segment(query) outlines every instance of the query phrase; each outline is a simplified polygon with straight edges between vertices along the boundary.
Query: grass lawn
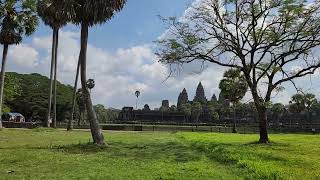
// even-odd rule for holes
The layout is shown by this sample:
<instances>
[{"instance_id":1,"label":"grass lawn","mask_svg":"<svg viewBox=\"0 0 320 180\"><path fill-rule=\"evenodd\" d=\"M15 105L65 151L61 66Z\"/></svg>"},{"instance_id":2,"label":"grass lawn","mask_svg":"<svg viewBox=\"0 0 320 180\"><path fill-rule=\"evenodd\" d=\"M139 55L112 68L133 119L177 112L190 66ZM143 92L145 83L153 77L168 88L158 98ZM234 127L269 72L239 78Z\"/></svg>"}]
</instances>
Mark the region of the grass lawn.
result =
<instances>
[{"instance_id":1,"label":"grass lawn","mask_svg":"<svg viewBox=\"0 0 320 180\"><path fill-rule=\"evenodd\" d=\"M58 130L34 129L36 130L0 130L0 179L114 179L118 180L127 179L182 179L288 179L320 179L320 135L271 135L272 145L261 145L253 143L258 139L257 135L252 135L205 133L125 132L105 132L105 138L108 143L108 147L98 147L88 144L90 137L90 133L85 131L77 131L69 132Z\"/></svg>"}]
</instances>

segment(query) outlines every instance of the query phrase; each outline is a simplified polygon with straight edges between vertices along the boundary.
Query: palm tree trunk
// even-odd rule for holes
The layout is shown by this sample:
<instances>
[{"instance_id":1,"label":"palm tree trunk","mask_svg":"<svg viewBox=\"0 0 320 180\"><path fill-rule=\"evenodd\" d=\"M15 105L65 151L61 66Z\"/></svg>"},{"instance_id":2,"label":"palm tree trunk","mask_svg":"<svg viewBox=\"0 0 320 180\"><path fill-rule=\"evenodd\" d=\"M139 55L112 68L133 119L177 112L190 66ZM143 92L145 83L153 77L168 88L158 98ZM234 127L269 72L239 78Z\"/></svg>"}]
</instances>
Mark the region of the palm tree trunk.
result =
<instances>
[{"instance_id":1,"label":"palm tree trunk","mask_svg":"<svg viewBox=\"0 0 320 180\"><path fill-rule=\"evenodd\" d=\"M76 75L74 86L73 93L72 108L71 117L68 122L68 125L67 130L69 131L73 129L73 119L75 110L76 100L77 88L79 76L80 64L81 64L80 59L80 58L79 56Z\"/></svg>"},{"instance_id":2,"label":"palm tree trunk","mask_svg":"<svg viewBox=\"0 0 320 180\"><path fill-rule=\"evenodd\" d=\"M46 122L46 127L50 127L51 114L52 102L53 83L54 64L55 59L54 55L55 57L55 52L56 36L56 31L54 30L53 29L52 46L52 51L51 60L50 77L50 87L49 92L48 109L48 114Z\"/></svg>"},{"instance_id":3,"label":"palm tree trunk","mask_svg":"<svg viewBox=\"0 0 320 180\"><path fill-rule=\"evenodd\" d=\"M234 102L233 107L233 126L232 133L237 133L236 126L236 105Z\"/></svg>"},{"instance_id":4,"label":"palm tree trunk","mask_svg":"<svg viewBox=\"0 0 320 180\"><path fill-rule=\"evenodd\" d=\"M82 125L81 124L81 120L84 118L82 118L82 114L80 110L79 113L78 126Z\"/></svg>"},{"instance_id":5,"label":"palm tree trunk","mask_svg":"<svg viewBox=\"0 0 320 180\"><path fill-rule=\"evenodd\" d=\"M3 97L4 86L5 78L5 68L7 60L8 48L9 47L8 44L4 44L3 53L2 64L0 77L1 81L0 86L0 129L3 128L2 123L2 113Z\"/></svg>"},{"instance_id":6,"label":"palm tree trunk","mask_svg":"<svg viewBox=\"0 0 320 180\"><path fill-rule=\"evenodd\" d=\"M56 35L54 51L55 57L54 55L55 60L54 61L54 75L53 92L53 116L52 127L55 128L57 127L57 110L57 62L58 50L59 34L59 29L54 29Z\"/></svg>"},{"instance_id":7,"label":"palm tree trunk","mask_svg":"<svg viewBox=\"0 0 320 180\"><path fill-rule=\"evenodd\" d=\"M100 145L105 145L104 138L102 131L99 125L95 111L94 111L92 102L89 91L86 85L87 78L86 75L86 57L87 53L88 33L88 28L89 28L88 24L82 22L81 27L81 49L80 53L81 67L81 79L82 89L84 94L86 107L87 111L87 116L90 124L91 132L93 140L94 143Z\"/></svg>"}]
</instances>

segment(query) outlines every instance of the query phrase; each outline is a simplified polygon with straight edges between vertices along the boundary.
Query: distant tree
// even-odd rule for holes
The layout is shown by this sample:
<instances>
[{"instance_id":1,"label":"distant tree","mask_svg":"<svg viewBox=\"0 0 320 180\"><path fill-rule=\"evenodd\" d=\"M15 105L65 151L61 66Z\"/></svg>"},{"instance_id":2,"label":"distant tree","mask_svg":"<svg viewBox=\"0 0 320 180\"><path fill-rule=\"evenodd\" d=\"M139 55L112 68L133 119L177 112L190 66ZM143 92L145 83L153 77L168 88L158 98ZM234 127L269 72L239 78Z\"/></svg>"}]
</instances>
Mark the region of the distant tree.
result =
<instances>
[{"instance_id":1,"label":"distant tree","mask_svg":"<svg viewBox=\"0 0 320 180\"><path fill-rule=\"evenodd\" d=\"M202 106L200 102L193 102L192 107L192 116L196 119L194 119L196 124L200 123L199 122L199 118L202 112Z\"/></svg>"},{"instance_id":2,"label":"distant tree","mask_svg":"<svg viewBox=\"0 0 320 180\"><path fill-rule=\"evenodd\" d=\"M239 69L230 69L224 73L223 79L220 82L219 87L225 99L231 100L229 101L232 102L234 116L233 117L233 133L236 133L236 106L239 101L244 97L248 89L248 86L245 77Z\"/></svg>"},{"instance_id":3,"label":"distant tree","mask_svg":"<svg viewBox=\"0 0 320 180\"><path fill-rule=\"evenodd\" d=\"M105 143L103 134L98 122L96 114L94 110L90 94L88 88L86 84L87 80L86 74L87 54L87 50L89 27L99 24L104 23L112 18L115 13L119 11L125 6L126 0L111 0L113 1L107 0L103 1L99 0L83 0L79 1L75 1L73 5L74 9L74 12L72 21L76 24L81 25L81 48L79 56L81 75L81 82L86 104L87 112L88 119L90 123L91 133L95 144L104 145Z\"/></svg>"},{"instance_id":4,"label":"distant tree","mask_svg":"<svg viewBox=\"0 0 320 180\"><path fill-rule=\"evenodd\" d=\"M182 104L181 107L181 111L185 114L185 118L187 122L189 121L192 114L192 107L190 103L185 103L187 104Z\"/></svg>"},{"instance_id":5,"label":"distant tree","mask_svg":"<svg viewBox=\"0 0 320 180\"><path fill-rule=\"evenodd\" d=\"M50 80L46 77L39 74L21 74L9 72L6 76L4 92L9 92L10 97L6 96L4 100L5 105L11 109L15 112L18 112L24 115L27 121L29 120L36 121L44 123L46 122L47 112L49 84ZM70 112L71 108L70 102L72 98L72 87L70 86L64 85L59 82L57 84L57 121L65 121L66 117Z\"/></svg>"},{"instance_id":6,"label":"distant tree","mask_svg":"<svg viewBox=\"0 0 320 180\"><path fill-rule=\"evenodd\" d=\"M292 111L290 112L300 113L306 109L305 104L305 96L302 94L296 94L292 96L291 99L290 103L291 105L291 109Z\"/></svg>"},{"instance_id":7,"label":"distant tree","mask_svg":"<svg viewBox=\"0 0 320 180\"><path fill-rule=\"evenodd\" d=\"M248 115L250 110L249 110L250 108L248 104L247 103L243 103L239 102L236 106L237 117L238 116L242 118L247 116Z\"/></svg>"},{"instance_id":8,"label":"distant tree","mask_svg":"<svg viewBox=\"0 0 320 180\"><path fill-rule=\"evenodd\" d=\"M150 111L151 110L148 104L145 104L143 110L144 111Z\"/></svg>"},{"instance_id":9,"label":"distant tree","mask_svg":"<svg viewBox=\"0 0 320 180\"><path fill-rule=\"evenodd\" d=\"M166 112L170 111L170 108L163 106L162 106L158 109L163 112Z\"/></svg>"},{"instance_id":10,"label":"distant tree","mask_svg":"<svg viewBox=\"0 0 320 180\"><path fill-rule=\"evenodd\" d=\"M307 113L307 119L310 123L311 117L311 112L312 108L317 102L316 96L314 94L308 93L306 94L300 93L292 96L290 103L291 111L295 112L296 113L301 113L302 111L306 111Z\"/></svg>"},{"instance_id":11,"label":"distant tree","mask_svg":"<svg viewBox=\"0 0 320 180\"><path fill-rule=\"evenodd\" d=\"M273 0L269 1L253 0L228 0L224 1L214 0L204 0L191 7L183 21L173 18L164 19L169 28L165 36L158 41L159 48L157 54L160 62L179 66L185 63L190 63L194 61L206 62L210 62L223 67L234 68L241 70L244 75L248 85L256 107L260 125L260 143L269 143L267 127L267 110L266 103L270 102L273 93L283 89L283 84L287 82L292 82L296 79L307 75L314 74L320 66L319 56L315 53L320 44L320 19L319 15L320 11L320 3L316 0L305 1L297 0ZM292 70L292 64L299 64L301 68L297 70Z\"/></svg>"},{"instance_id":12,"label":"distant tree","mask_svg":"<svg viewBox=\"0 0 320 180\"><path fill-rule=\"evenodd\" d=\"M222 106L218 101L210 101L207 103L207 107L211 117L215 120L217 120L215 121L219 120L220 115L219 114L221 110ZM218 118L218 119L216 118L217 116Z\"/></svg>"},{"instance_id":13,"label":"distant tree","mask_svg":"<svg viewBox=\"0 0 320 180\"><path fill-rule=\"evenodd\" d=\"M295 114L301 113L302 111L301 107L299 107L299 105L295 103L292 103L292 101L289 105L289 112Z\"/></svg>"},{"instance_id":14,"label":"distant tree","mask_svg":"<svg viewBox=\"0 0 320 180\"><path fill-rule=\"evenodd\" d=\"M57 76L57 63L58 51L59 33L59 29L68 23L71 19L70 9L72 4L65 0L38 0L37 7L38 14L41 18L45 24L51 27L53 31L52 42L52 49L50 75L50 86L48 102L48 114L46 126L49 127L49 121L51 118L52 92L53 94L53 120L52 124L55 129L56 127L56 106L57 86L56 88ZM54 80L53 78L54 75Z\"/></svg>"},{"instance_id":15,"label":"distant tree","mask_svg":"<svg viewBox=\"0 0 320 180\"><path fill-rule=\"evenodd\" d=\"M97 114L98 119L100 123L110 123L115 121L118 117L120 110L112 109L107 109L103 106L105 105L97 104L99 105L95 105L94 107Z\"/></svg>"},{"instance_id":16,"label":"distant tree","mask_svg":"<svg viewBox=\"0 0 320 180\"><path fill-rule=\"evenodd\" d=\"M214 122L218 121L220 117L218 113L217 112L213 112L212 114L211 112L211 118L212 122Z\"/></svg>"},{"instance_id":17,"label":"distant tree","mask_svg":"<svg viewBox=\"0 0 320 180\"><path fill-rule=\"evenodd\" d=\"M310 93L308 93L304 95L305 101L305 105L308 112L310 115L313 106L317 104L317 100L315 95Z\"/></svg>"},{"instance_id":18,"label":"distant tree","mask_svg":"<svg viewBox=\"0 0 320 180\"><path fill-rule=\"evenodd\" d=\"M271 110L274 117L275 115L277 123L279 124L279 121L281 114L282 116L285 111L286 110L284 105L280 103L275 103L277 104L273 104L271 108Z\"/></svg>"},{"instance_id":19,"label":"distant tree","mask_svg":"<svg viewBox=\"0 0 320 180\"><path fill-rule=\"evenodd\" d=\"M320 115L320 101L316 101L318 102L316 103L312 106L312 112L317 113L315 114Z\"/></svg>"},{"instance_id":20,"label":"distant tree","mask_svg":"<svg viewBox=\"0 0 320 180\"><path fill-rule=\"evenodd\" d=\"M22 1L14 0L9 0L7 1L1 1L0 6L0 23L1 27L0 36L0 42L3 46L3 51L2 64L0 78L0 128L2 128L2 122L1 117L2 111L3 95L5 79L5 71L8 51L9 45L18 44L23 40L23 36L28 36L32 34L35 30L37 26L38 22L38 18L36 12L36 0L26 0Z\"/></svg>"},{"instance_id":21,"label":"distant tree","mask_svg":"<svg viewBox=\"0 0 320 180\"><path fill-rule=\"evenodd\" d=\"M174 105L173 104L170 108L171 113L172 112L176 112L177 111L177 107Z\"/></svg>"}]
</instances>

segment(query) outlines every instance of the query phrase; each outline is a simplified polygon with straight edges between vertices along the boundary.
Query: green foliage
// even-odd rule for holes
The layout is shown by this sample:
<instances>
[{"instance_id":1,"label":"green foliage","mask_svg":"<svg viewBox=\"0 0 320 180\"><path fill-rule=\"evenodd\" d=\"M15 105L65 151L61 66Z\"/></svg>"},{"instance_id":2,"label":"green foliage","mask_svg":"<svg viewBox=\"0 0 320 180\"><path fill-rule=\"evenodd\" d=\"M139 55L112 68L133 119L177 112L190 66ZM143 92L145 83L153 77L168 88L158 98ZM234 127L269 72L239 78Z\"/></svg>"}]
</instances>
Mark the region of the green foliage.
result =
<instances>
[{"instance_id":1,"label":"green foliage","mask_svg":"<svg viewBox=\"0 0 320 180\"><path fill-rule=\"evenodd\" d=\"M120 110L112 109L106 109L103 105L99 104L94 106L94 109L97 115L98 121L101 123L106 123L115 122L115 121L117 118L120 112Z\"/></svg>"},{"instance_id":2,"label":"green foliage","mask_svg":"<svg viewBox=\"0 0 320 180\"><path fill-rule=\"evenodd\" d=\"M192 179L280 179L320 179L320 156L318 156L320 139L318 135L269 135L274 143L267 145L262 145L253 143L256 139L256 135L206 133L175 133L157 132L153 133L145 132L140 133L134 132L117 132L107 133L109 147L96 146L91 144L89 132L83 131L75 131L69 132L57 130L37 129L33 130L0 130L0 136L6 141L0 141L0 163L0 179L116 179L162 179L175 179L179 180ZM7 171L15 171L8 174Z\"/></svg>"},{"instance_id":3,"label":"green foliage","mask_svg":"<svg viewBox=\"0 0 320 180\"><path fill-rule=\"evenodd\" d=\"M212 118L212 120L213 122L219 120L220 116L219 117L219 113L221 114L223 108L221 104L219 102L215 102L209 101L207 104L207 108Z\"/></svg>"},{"instance_id":4,"label":"green foliage","mask_svg":"<svg viewBox=\"0 0 320 180\"><path fill-rule=\"evenodd\" d=\"M192 107L190 103L185 103L187 104L182 104L181 107L181 111L185 113L186 116L191 116L192 112Z\"/></svg>"},{"instance_id":5,"label":"green foliage","mask_svg":"<svg viewBox=\"0 0 320 180\"><path fill-rule=\"evenodd\" d=\"M231 102L235 103L242 99L245 95L248 89L248 86L246 80L244 76L239 69L230 69L224 73L223 79L220 82L219 87L225 99L229 99Z\"/></svg>"},{"instance_id":6,"label":"green foliage","mask_svg":"<svg viewBox=\"0 0 320 180\"><path fill-rule=\"evenodd\" d=\"M158 109L163 112L167 112L170 111L170 108L169 108L162 106Z\"/></svg>"},{"instance_id":7,"label":"green foliage","mask_svg":"<svg viewBox=\"0 0 320 180\"><path fill-rule=\"evenodd\" d=\"M313 106L317 104L317 100L315 95L310 93L305 94L299 93L300 94L296 94L291 97L290 105L291 109L291 112L298 113L303 112L301 111L306 111L310 112L313 108Z\"/></svg>"},{"instance_id":8,"label":"green foliage","mask_svg":"<svg viewBox=\"0 0 320 180\"><path fill-rule=\"evenodd\" d=\"M0 43L9 45L12 44L18 44L21 42L24 35L29 36L35 31L38 24L38 18L36 8L36 0L25 0L21 1L15 0L5 1L0 3L0 20L1 26L0 39Z\"/></svg>"},{"instance_id":9,"label":"green foliage","mask_svg":"<svg viewBox=\"0 0 320 180\"><path fill-rule=\"evenodd\" d=\"M72 14L74 13L72 8L73 6L73 1L67 0L38 0L37 10L39 15L44 23L52 28L56 28L58 29L62 27L68 23L72 18Z\"/></svg>"},{"instance_id":10,"label":"green foliage","mask_svg":"<svg viewBox=\"0 0 320 180\"><path fill-rule=\"evenodd\" d=\"M195 119L196 122L200 121L199 120L199 116L201 115L202 111L202 104L199 102L193 102L192 105L192 115Z\"/></svg>"},{"instance_id":11,"label":"green foliage","mask_svg":"<svg viewBox=\"0 0 320 180\"><path fill-rule=\"evenodd\" d=\"M126 3L126 0L112 0L114 1L107 0L109 1L101 0L84 0L80 1L73 1L73 8L72 21L76 24L85 24L89 26L93 26L95 25L104 23L109 20L118 12L123 8Z\"/></svg>"},{"instance_id":12,"label":"green foliage","mask_svg":"<svg viewBox=\"0 0 320 180\"><path fill-rule=\"evenodd\" d=\"M177 107L174 105L173 104L170 108L171 113L172 112L176 112L177 111Z\"/></svg>"},{"instance_id":13,"label":"green foliage","mask_svg":"<svg viewBox=\"0 0 320 180\"><path fill-rule=\"evenodd\" d=\"M278 103L274 104L271 108L271 112L272 110L273 114L279 115L285 112L285 106L284 105L280 103Z\"/></svg>"},{"instance_id":14,"label":"green foliage","mask_svg":"<svg viewBox=\"0 0 320 180\"><path fill-rule=\"evenodd\" d=\"M49 79L46 77L39 74L20 74L12 72L8 72L6 77L4 89L5 95L4 104L14 112L18 112L24 115L27 120L30 119L40 121L44 121L46 117L47 112L48 100L47 102L49 87ZM64 85L58 82L57 85L57 121L63 121L69 115L71 107L70 103L72 98L72 87Z\"/></svg>"},{"instance_id":15,"label":"green foliage","mask_svg":"<svg viewBox=\"0 0 320 180\"><path fill-rule=\"evenodd\" d=\"M220 117L218 113L217 112L213 112L212 114L211 112L211 116L212 120L211 118L212 122L214 122L218 121Z\"/></svg>"}]
</instances>

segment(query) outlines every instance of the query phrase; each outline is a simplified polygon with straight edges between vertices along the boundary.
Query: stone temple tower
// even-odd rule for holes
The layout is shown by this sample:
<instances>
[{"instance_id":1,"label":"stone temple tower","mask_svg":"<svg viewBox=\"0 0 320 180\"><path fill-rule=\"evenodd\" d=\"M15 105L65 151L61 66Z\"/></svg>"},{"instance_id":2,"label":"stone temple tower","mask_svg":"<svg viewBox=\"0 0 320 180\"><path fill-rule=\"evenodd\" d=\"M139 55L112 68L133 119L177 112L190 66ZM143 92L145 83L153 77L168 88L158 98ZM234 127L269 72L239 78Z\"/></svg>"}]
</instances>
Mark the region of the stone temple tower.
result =
<instances>
[{"instance_id":1,"label":"stone temple tower","mask_svg":"<svg viewBox=\"0 0 320 180\"><path fill-rule=\"evenodd\" d=\"M189 102L188 98L188 94L185 88L184 88L182 92L180 93L178 98L177 109L180 110L181 110L181 106L184 104L188 103Z\"/></svg>"},{"instance_id":2,"label":"stone temple tower","mask_svg":"<svg viewBox=\"0 0 320 180\"><path fill-rule=\"evenodd\" d=\"M218 102L218 100L215 94L214 93L211 99L211 102Z\"/></svg>"},{"instance_id":3,"label":"stone temple tower","mask_svg":"<svg viewBox=\"0 0 320 180\"><path fill-rule=\"evenodd\" d=\"M196 102L200 102L202 104L206 104L207 102L207 100L205 96L204 88L201 82L200 82L197 88L196 93L196 94L193 101Z\"/></svg>"}]
</instances>

